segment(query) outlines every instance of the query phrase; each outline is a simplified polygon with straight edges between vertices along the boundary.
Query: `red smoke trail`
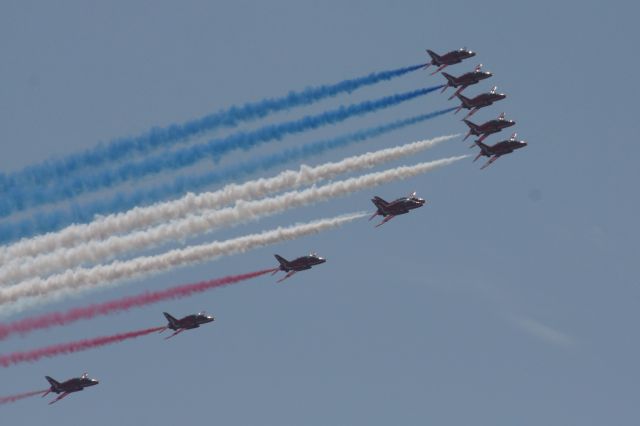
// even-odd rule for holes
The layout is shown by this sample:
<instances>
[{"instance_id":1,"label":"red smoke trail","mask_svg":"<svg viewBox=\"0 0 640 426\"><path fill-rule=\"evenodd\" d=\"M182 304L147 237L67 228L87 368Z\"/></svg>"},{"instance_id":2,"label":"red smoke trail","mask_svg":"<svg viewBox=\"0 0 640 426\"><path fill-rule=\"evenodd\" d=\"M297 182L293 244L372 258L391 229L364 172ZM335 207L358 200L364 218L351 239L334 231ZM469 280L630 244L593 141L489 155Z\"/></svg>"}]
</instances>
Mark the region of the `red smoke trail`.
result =
<instances>
[{"instance_id":1,"label":"red smoke trail","mask_svg":"<svg viewBox=\"0 0 640 426\"><path fill-rule=\"evenodd\" d=\"M17 401L25 398L42 394L48 390L49 389L45 389L43 390L33 391L20 394L12 395L10 396L0 397L0 405Z\"/></svg>"},{"instance_id":2,"label":"red smoke trail","mask_svg":"<svg viewBox=\"0 0 640 426\"><path fill-rule=\"evenodd\" d=\"M224 277L212 280L178 286L159 291L149 292L84 307L71 309L65 312L56 312L32 318L28 318L7 324L0 324L0 340L4 339L13 334L18 333L24 334L36 330L65 325L83 319L88 319L155 303L165 300L186 297L192 294L258 277L272 272L276 269L269 269L240 275Z\"/></svg>"},{"instance_id":3,"label":"red smoke trail","mask_svg":"<svg viewBox=\"0 0 640 426\"><path fill-rule=\"evenodd\" d=\"M24 352L17 352L8 355L0 356L0 365L7 367L13 364L24 362L32 362L44 357L52 357L63 354L67 354L107 345L139 337L166 329L164 327L155 327L151 328L108 336L82 340L74 342L60 344Z\"/></svg>"}]
</instances>

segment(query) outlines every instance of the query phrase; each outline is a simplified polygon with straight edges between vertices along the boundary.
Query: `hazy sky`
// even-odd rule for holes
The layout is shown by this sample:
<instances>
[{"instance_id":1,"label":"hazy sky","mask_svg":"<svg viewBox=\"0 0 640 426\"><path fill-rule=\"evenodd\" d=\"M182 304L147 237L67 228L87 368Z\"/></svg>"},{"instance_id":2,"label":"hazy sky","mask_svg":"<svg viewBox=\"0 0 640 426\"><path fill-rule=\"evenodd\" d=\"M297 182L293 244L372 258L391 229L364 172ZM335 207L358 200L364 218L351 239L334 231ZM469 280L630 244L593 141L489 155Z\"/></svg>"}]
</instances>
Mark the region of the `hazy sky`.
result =
<instances>
[{"instance_id":1,"label":"hazy sky","mask_svg":"<svg viewBox=\"0 0 640 426\"><path fill-rule=\"evenodd\" d=\"M101 384L51 407L38 397L0 407L0 424L176 425L182 423L240 425L569 425L638 424L639 343L638 333L640 293L638 275L638 111L637 7L630 2L502 2L280 1L104 2L0 2L0 170L8 171L161 125L181 122L233 105L306 87L425 61L425 47L441 52L465 46L479 52L476 58L449 69L459 75L480 62L495 76L464 93L475 94L497 85L509 98L473 116L479 123L505 111L529 146L482 171L470 159L423 176L212 234L188 242L210 241L351 211L372 210L371 195L394 198L415 190L430 201L427 206L377 229L365 220L326 233L171 272L47 307L30 313L66 308L157 288L275 266L274 252L290 258L316 250L329 261L278 286L270 276L197 296L0 342L1 353L164 324L162 310L181 316L204 309L216 316L216 323L167 341L156 335L104 348L3 369L0 373L0 396L47 387L43 375L64 379L89 371ZM230 155L224 164L455 104L436 92L389 110L279 141L252 152ZM363 100L440 83L443 77L419 73L243 126L248 129ZM459 116L450 115L311 160L313 164L416 140L465 131ZM458 138L402 163L411 163L473 152ZM195 173L213 165L203 164L184 173Z\"/></svg>"}]
</instances>

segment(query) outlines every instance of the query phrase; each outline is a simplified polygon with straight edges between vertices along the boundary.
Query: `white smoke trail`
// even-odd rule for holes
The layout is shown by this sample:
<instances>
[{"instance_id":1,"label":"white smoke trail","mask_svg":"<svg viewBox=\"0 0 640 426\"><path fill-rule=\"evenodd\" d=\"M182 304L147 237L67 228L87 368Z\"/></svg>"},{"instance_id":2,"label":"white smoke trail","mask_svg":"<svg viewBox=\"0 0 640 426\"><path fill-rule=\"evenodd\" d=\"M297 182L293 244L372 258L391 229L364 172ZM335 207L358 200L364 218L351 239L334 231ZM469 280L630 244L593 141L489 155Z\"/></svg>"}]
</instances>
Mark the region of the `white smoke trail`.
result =
<instances>
[{"instance_id":1,"label":"white smoke trail","mask_svg":"<svg viewBox=\"0 0 640 426\"><path fill-rule=\"evenodd\" d=\"M300 191L292 191L274 197L251 201L238 201L235 206L216 210L207 211L200 215L193 215L148 229L120 236L113 236L105 240L95 240L67 249L58 250L48 254L29 259L18 265L0 270L0 280L5 281L13 279L38 276L54 270L74 267L87 263L97 263L130 251L145 249L167 241L178 240L215 230L215 229L257 219L264 216L279 213L286 210L323 201L396 180L404 179L428 172L453 163L468 156L457 156L418 164L413 166L404 166L351 178L318 187L313 187Z\"/></svg>"},{"instance_id":2,"label":"white smoke trail","mask_svg":"<svg viewBox=\"0 0 640 426\"><path fill-rule=\"evenodd\" d=\"M20 263L27 257L51 252L57 249L69 247L95 239L104 239L115 234L128 232L182 217L198 211L216 208L239 199L248 200L263 197L271 193L287 189L291 189L329 179L339 174L368 168L406 156L413 155L460 135L448 135L346 158L338 162L330 162L314 167L302 165L299 170L288 170L270 178L263 178L240 184L231 184L217 191L204 193L197 195L190 193L177 200L155 204L145 207L138 207L126 212L100 217L88 224L72 225L60 231L26 239L5 247L0 247L0 262L8 266L12 263Z\"/></svg>"},{"instance_id":3,"label":"white smoke trail","mask_svg":"<svg viewBox=\"0 0 640 426\"><path fill-rule=\"evenodd\" d=\"M42 302L61 298L85 289L94 288L129 279L136 278L199 262L210 261L221 256L241 253L259 247L297 238L335 228L368 215L367 213L359 212L286 227L282 227L256 234L252 234L224 241L220 241L173 250L158 255L140 257L125 261L116 261L107 265L100 265L89 268L79 268L51 276L45 279L37 278L22 282L14 286L0 290L0 305L16 302L23 298L36 297Z\"/></svg>"}]
</instances>

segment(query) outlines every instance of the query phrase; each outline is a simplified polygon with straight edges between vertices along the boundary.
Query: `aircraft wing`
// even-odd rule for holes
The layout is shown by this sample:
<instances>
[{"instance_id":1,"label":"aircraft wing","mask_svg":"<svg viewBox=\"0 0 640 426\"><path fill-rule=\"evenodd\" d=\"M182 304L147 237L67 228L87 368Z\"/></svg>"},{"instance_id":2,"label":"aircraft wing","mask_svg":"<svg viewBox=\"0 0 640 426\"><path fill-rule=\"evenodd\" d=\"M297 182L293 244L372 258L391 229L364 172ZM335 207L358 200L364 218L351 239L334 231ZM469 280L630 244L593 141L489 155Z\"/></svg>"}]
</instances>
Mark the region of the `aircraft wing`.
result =
<instances>
[{"instance_id":1,"label":"aircraft wing","mask_svg":"<svg viewBox=\"0 0 640 426\"><path fill-rule=\"evenodd\" d=\"M279 283L287 279L296 273L298 271L293 270L289 272L284 276L284 277L277 281L277 283Z\"/></svg>"},{"instance_id":2,"label":"aircraft wing","mask_svg":"<svg viewBox=\"0 0 640 426\"><path fill-rule=\"evenodd\" d=\"M468 87L469 86L464 84L460 86L448 99L449 100L453 99L455 97Z\"/></svg>"},{"instance_id":3,"label":"aircraft wing","mask_svg":"<svg viewBox=\"0 0 640 426\"><path fill-rule=\"evenodd\" d=\"M433 75L434 75L441 71L449 65L447 64L442 64L444 65L440 65L435 71L430 74Z\"/></svg>"},{"instance_id":4,"label":"aircraft wing","mask_svg":"<svg viewBox=\"0 0 640 426\"><path fill-rule=\"evenodd\" d=\"M376 227L378 227L384 224L396 216L394 214L390 214L381 221Z\"/></svg>"},{"instance_id":5,"label":"aircraft wing","mask_svg":"<svg viewBox=\"0 0 640 426\"><path fill-rule=\"evenodd\" d=\"M62 393L56 398L50 402L49 401L49 405L50 405L64 398L70 394L70 392L66 392L66 391Z\"/></svg>"},{"instance_id":6,"label":"aircraft wing","mask_svg":"<svg viewBox=\"0 0 640 426\"><path fill-rule=\"evenodd\" d=\"M484 169L494 162L496 160L500 157L496 156L493 156L480 168L481 170Z\"/></svg>"},{"instance_id":7,"label":"aircraft wing","mask_svg":"<svg viewBox=\"0 0 640 426\"><path fill-rule=\"evenodd\" d=\"M181 328L177 330L172 334L164 339L165 340L169 339L173 337L186 330L186 328Z\"/></svg>"}]
</instances>

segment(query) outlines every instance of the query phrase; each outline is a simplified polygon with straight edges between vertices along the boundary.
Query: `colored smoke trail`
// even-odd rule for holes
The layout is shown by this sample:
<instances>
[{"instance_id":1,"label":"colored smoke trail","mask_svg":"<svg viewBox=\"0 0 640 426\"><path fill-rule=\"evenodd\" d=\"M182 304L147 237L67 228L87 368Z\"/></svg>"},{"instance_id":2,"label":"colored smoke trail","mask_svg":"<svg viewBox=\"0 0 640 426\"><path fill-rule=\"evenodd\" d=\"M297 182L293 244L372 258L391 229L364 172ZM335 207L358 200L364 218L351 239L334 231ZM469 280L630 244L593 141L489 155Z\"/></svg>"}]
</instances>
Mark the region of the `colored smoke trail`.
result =
<instances>
[{"instance_id":1,"label":"colored smoke trail","mask_svg":"<svg viewBox=\"0 0 640 426\"><path fill-rule=\"evenodd\" d=\"M11 279L38 276L50 271L71 268L89 263L99 263L128 252L150 248L167 241L175 241L213 231L220 228L258 219L265 216L280 213L289 209L310 205L397 180L405 179L435 170L468 157L458 156L418 164L413 166L404 166L337 181L321 186L298 191L292 191L273 197L250 201L240 200L233 206L220 209L205 210L201 215L189 215L180 219L166 221L152 228L121 235L114 235L104 240L94 240L83 243L71 248L61 249L48 254L28 259L1 270L0 280L7 281ZM420 141L383 152L390 157L395 159L404 153L411 155L432 144L428 141ZM356 162L351 162L348 166L371 164L377 153L370 153L358 157Z\"/></svg>"},{"instance_id":2,"label":"colored smoke trail","mask_svg":"<svg viewBox=\"0 0 640 426\"><path fill-rule=\"evenodd\" d=\"M277 270L278 269L267 269L249 273L224 277L191 284L180 285L163 290L143 293L97 304L75 308L62 312L51 313L31 318L27 318L7 324L0 324L0 341L16 333L25 334L37 330L66 325L81 320L90 319L99 316L107 315L169 300L187 297L199 293L224 286L242 282L259 277Z\"/></svg>"},{"instance_id":3,"label":"colored smoke trail","mask_svg":"<svg viewBox=\"0 0 640 426\"><path fill-rule=\"evenodd\" d=\"M13 395L8 396L0 397L0 405L14 402L30 397L43 394L49 389L44 389L42 390L34 391Z\"/></svg>"},{"instance_id":4,"label":"colored smoke trail","mask_svg":"<svg viewBox=\"0 0 640 426\"><path fill-rule=\"evenodd\" d=\"M66 254L64 260L46 261L63 249L81 245L113 235L126 233L193 214L203 210L215 209L240 199L247 201L266 196L272 193L315 183L324 180L333 178L341 173L352 172L368 168L404 157L411 156L457 136L448 135L346 158L337 162L329 162L313 167L302 165L298 171L286 170L271 178L262 178L239 184L232 184L213 192L209 192L196 195L191 193L177 200L134 209L128 212L100 218L88 225L75 225L57 233L53 233L23 241L7 248L0 258L4 264L0 268L0 282L7 283L33 275L39 275L51 270L71 266L72 255ZM35 260L27 257L40 254Z\"/></svg>"},{"instance_id":5,"label":"colored smoke trail","mask_svg":"<svg viewBox=\"0 0 640 426\"><path fill-rule=\"evenodd\" d=\"M172 197L184 195L187 191L194 191L227 181L239 180L256 172L265 171L292 161L299 161L325 152L329 150L343 147L434 118L455 110L455 107L420 115L326 140L287 149L271 155L196 176L179 176L171 183L135 191L129 194L119 193L113 196L60 209L38 212L32 217L6 223L0 225L0 244L39 233L51 233L34 237L33 240L56 238L51 232L72 223L79 224L69 226L72 232L95 219L95 215L126 210ZM15 256L20 256L20 250L25 250L24 254L30 253L27 247L31 244L31 240L22 240L9 247L0 247L0 259L5 260L9 249L16 248Z\"/></svg>"},{"instance_id":6,"label":"colored smoke trail","mask_svg":"<svg viewBox=\"0 0 640 426\"><path fill-rule=\"evenodd\" d=\"M78 268L44 278L35 278L7 288L0 289L0 305L10 304L24 298L38 298L38 300L32 299L23 304L14 304L10 307L16 312L30 305L56 300L83 290L102 286L165 271L174 268L205 261L210 261L221 256L241 253L259 247L318 233L339 227L369 214L359 212L286 227L282 227L256 234L251 234L233 239L192 246L173 250L154 256L144 256L124 261L116 261L107 265L99 265L89 268Z\"/></svg>"},{"instance_id":7,"label":"colored smoke trail","mask_svg":"<svg viewBox=\"0 0 640 426\"><path fill-rule=\"evenodd\" d=\"M0 364L4 367L8 367L15 364L26 362L33 362L45 357L53 357L61 355L68 354L117 343L128 340L140 337L163 330L166 327L156 327L113 335L54 345L29 351L17 352L11 354L0 356Z\"/></svg>"},{"instance_id":8,"label":"colored smoke trail","mask_svg":"<svg viewBox=\"0 0 640 426\"><path fill-rule=\"evenodd\" d=\"M5 192L12 188L49 184L50 180L66 178L77 171L102 165L108 162L122 160L135 153L147 153L155 149L169 147L188 138L219 127L232 127L243 121L258 119L272 113L300 106L308 105L327 98L354 91L361 88L398 77L419 69L421 64L397 69L371 73L365 76L346 80L334 84L311 87L298 92L291 92L282 97L265 99L257 102L250 102L240 106L234 106L194 120L161 128L154 128L140 136L117 139L103 146L98 146L77 154L73 154L58 160L49 160L39 164L27 167L20 171L6 175L0 173L0 191Z\"/></svg>"},{"instance_id":9,"label":"colored smoke trail","mask_svg":"<svg viewBox=\"0 0 640 426\"><path fill-rule=\"evenodd\" d=\"M0 217L31 207L72 198L85 193L113 187L133 179L139 179L168 170L177 170L197 163L205 159L217 161L226 154L239 149L248 150L263 143L280 140L286 136L296 134L328 125L337 124L350 118L391 107L430 93L443 86L438 86L421 89L342 107L278 124L267 125L250 132L238 132L223 138L210 140L209 142L181 148L173 151L145 157L138 161L117 165L112 168L101 170L93 174L79 176L61 183L53 182L51 186L43 188L17 188L10 194L0 197Z\"/></svg>"}]
</instances>

